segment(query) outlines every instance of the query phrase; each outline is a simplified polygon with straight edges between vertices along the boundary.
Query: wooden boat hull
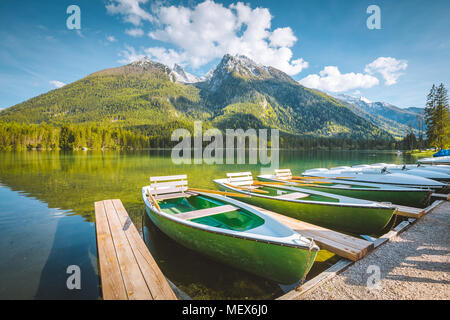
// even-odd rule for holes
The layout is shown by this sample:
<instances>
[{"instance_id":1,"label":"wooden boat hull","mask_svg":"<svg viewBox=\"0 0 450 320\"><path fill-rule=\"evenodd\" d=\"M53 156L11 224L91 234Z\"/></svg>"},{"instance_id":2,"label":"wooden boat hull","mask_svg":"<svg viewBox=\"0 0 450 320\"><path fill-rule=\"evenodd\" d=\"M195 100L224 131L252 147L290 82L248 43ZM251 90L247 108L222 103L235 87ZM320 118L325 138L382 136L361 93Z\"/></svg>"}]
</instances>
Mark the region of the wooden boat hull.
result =
<instances>
[{"instance_id":1,"label":"wooden boat hull","mask_svg":"<svg viewBox=\"0 0 450 320\"><path fill-rule=\"evenodd\" d=\"M441 164L450 165L450 156L441 156L441 157L423 158L418 160L417 162L423 164Z\"/></svg>"},{"instance_id":2,"label":"wooden boat hull","mask_svg":"<svg viewBox=\"0 0 450 320\"><path fill-rule=\"evenodd\" d=\"M258 241L247 239L209 230L205 230L170 219L154 210L144 196L144 201L146 204L146 211L149 217L156 226L169 237L180 244L188 248L196 251L213 259L282 284L292 284L298 282L309 271L313 264L317 255L319 249L315 245L310 249L272 243L268 241Z\"/></svg>"},{"instance_id":3,"label":"wooden boat hull","mask_svg":"<svg viewBox=\"0 0 450 320\"><path fill-rule=\"evenodd\" d=\"M254 196L246 198L239 198L244 202L300 220L319 225L330 229L357 234L373 235L382 230L390 221L394 213L394 209L390 207L367 207L355 205L356 206L343 206L338 203L307 203L296 201L283 200L262 196ZM236 192L236 190L220 184L218 184L222 190Z\"/></svg>"},{"instance_id":4,"label":"wooden boat hull","mask_svg":"<svg viewBox=\"0 0 450 320\"><path fill-rule=\"evenodd\" d=\"M326 185L308 186L303 184L301 188L311 190L320 191L343 196L360 199L382 202L388 202L400 205L415 207L426 207L429 196L432 192L425 189L420 189L412 191L406 191L390 189L390 190L365 189L355 188L337 188L327 187ZM258 180L262 181L273 182L277 180L258 177Z\"/></svg>"},{"instance_id":5,"label":"wooden boat hull","mask_svg":"<svg viewBox=\"0 0 450 320\"><path fill-rule=\"evenodd\" d=\"M325 190L322 188L303 186L303 188L335 194L354 198L363 199L381 202L388 202L400 205L415 207L425 207L429 195L433 192L425 190L421 190L417 192L382 191L361 190L349 189L336 189L328 188Z\"/></svg>"}]
</instances>

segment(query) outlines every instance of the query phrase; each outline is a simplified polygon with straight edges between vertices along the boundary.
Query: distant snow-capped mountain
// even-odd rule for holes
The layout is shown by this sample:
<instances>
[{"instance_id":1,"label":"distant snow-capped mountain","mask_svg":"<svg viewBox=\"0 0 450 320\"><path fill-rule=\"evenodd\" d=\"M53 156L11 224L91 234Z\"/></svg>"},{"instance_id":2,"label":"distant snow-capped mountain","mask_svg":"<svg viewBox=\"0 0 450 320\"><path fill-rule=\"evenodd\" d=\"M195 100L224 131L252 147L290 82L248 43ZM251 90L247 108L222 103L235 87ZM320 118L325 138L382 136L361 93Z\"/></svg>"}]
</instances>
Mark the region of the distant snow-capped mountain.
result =
<instances>
[{"instance_id":1,"label":"distant snow-capped mountain","mask_svg":"<svg viewBox=\"0 0 450 320\"><path fill-rule=\"evenodd\" d=\"M166 66L162 64L151 60L146 56L143 58L138 60L131 63L130 66L136 68L140 68L145 71L147 69L156 67L165 69L165 73L168 75L172 82L187 83L187 84L194 83L201 81L200 79L193 75L185 71L180 65L176 64L171 68Z\"/></svg>"},{"instance_id":2,"label":"distant snow-capped mountain","mask_svg":"<svg viewBox=\"0 0 450 320\"><path fill-rule=\"evenodd\" d=\"M355 97L348 95L340 94L335 96L335 98L349 103L354 104L368 112L374 115L381 116L399 123L405 125L410 125L415 128L417 127L417 119L422 116L423 112L419 112L424 109L416 108L407 108L403 109L388 103L382 102L372 102L364 97Z\"/></svg>"},{"instance_id":3,"label":"distant snow-capped mountain","mask_svg":"<svg viewBox=\"0 0 450 320\"><path fill-rule=\"evenodd\" d=\"M200 81L201 80L197 77L185 71L182 67L177 64L174 64L172 71L175 76L177 81L183 83L195 83Z\"/></svg>"},{"instance_id":4,"label":"distant snow-capped mountain","mask_svg":"<svg viewBox=\"0 0 450 320\"><path fill-rule=\"evenodd\" d=\"M272 67L259 64L247 57L242 55L234 55L226 54L216 68L212 72L207 79L209 90L214 91L221 86L222 83L231 76L254 80L264 80L272 78L277 78L277 79L289 82L294 82L294 80L286 74Z\"/></svg>"}]
</instances>

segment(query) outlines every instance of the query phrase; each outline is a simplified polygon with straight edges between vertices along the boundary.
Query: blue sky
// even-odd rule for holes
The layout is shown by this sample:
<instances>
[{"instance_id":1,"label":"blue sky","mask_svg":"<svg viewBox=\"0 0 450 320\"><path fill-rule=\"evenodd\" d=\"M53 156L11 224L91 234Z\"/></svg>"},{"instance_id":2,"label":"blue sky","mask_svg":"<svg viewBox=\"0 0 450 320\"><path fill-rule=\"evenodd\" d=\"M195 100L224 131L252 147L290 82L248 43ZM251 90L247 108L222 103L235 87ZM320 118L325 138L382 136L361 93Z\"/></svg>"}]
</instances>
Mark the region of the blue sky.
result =
<instances>
[{"instance_id":1,"label":"blue sky","mask_svg":"<svg viewBox=\"0 0 450 320\"><path fill-rule=\"evenodd\" d=\"M25 1L1 0L0 8L0 109L11 106L102 69L121 65L145 55L168 64L179 63L188 71L196 75L202 75L216 65L224 53L243 53L260 63L280 68L305 85L329 92L363 96L372 101L385 101L401 107L422 107L431 84L443 82L447 87L450 83L450 18L450 1L437 1L394 0L386 1L342 0L276 1L262 0L239 3L235 1L176 1L118 0ZM67 6L77 4L81 10L81 30L70 30L66 28ZM368 5L377 4L381 10L381 30L369 30L366 25Z\"/></svg>"}]
</instances>

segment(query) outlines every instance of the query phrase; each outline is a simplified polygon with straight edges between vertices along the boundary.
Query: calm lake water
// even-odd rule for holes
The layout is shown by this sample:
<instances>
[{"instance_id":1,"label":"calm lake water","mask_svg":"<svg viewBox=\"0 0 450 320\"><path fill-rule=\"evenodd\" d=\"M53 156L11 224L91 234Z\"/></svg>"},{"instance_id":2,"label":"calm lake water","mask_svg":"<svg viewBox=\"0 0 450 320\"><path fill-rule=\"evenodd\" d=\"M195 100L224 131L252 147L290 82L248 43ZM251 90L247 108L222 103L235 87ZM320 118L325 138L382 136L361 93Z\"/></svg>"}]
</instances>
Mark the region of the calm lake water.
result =
<instances>
[{"instance_id":1,"label":"calm lake water","mask_svg":"<svg viewBox=\"0 0 450 320\"><path fill-rule=\"evenodd\" d=\"M126 153L120 152L82 152L78 153L42 152L0 153L0 299L101 299L99 284L94 218L94 202L105 199L120 198L124 204L134 223L143 235L148 247L165 275L182 290L195 299L269 299L277 297L290 288L217 263L177 244L158 230L147 218L141 196L141 187L148 184L149 176L167 175L187 173L191 187L214 188L213 178L225 177L226 172L250 171L255 175L260 173L260 165L174 165L170 158L170 151L155 151ZM295 152L281 151L280 156L280 168L291 168L294 174L301 174L305 169L380 162L396 163L415 162L408 156L398 156L392 152L352 151L330 152ZM78 265L81 270L81 290L68 290L66 286L67 275L66 270L69 265ZM334 263L338 258L326 251L321 251L309 277L314 276Z\"/></svg>"}]
</instances>

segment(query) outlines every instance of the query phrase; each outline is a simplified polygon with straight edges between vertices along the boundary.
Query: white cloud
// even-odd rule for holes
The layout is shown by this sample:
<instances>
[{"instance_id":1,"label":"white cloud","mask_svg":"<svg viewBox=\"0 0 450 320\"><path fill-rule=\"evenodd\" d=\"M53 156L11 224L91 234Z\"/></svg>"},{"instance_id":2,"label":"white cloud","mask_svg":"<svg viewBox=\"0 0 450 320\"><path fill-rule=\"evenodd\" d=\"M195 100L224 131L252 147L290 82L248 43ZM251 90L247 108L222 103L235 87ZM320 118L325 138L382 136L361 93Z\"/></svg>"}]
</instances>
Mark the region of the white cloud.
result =
<instances>
[{"instance_id":1,"label":"white cloud","mask_svg":"<svg viewBox=\"0 0 450 320\"><path fill-rule=\"evenodd\" d=\"M271 29L272 16L267 8L252 8L248 5L238 2L227 7L211 0L207 0L192 7L159 5L153 12L155 30L148 34L153 39L170 44L175 49L169 49L161 47L149 48L140 50L151 58L164 63L168 60L172 64L188 65L197 68L208 63L217 58L221 58L225 54L242 54L261 64L275 67L291 75L299 74L303 69L308 67L308 63L300 58L294 59L291 47L298 41L290 27ZM122 53L122 55L132 56L134 52L128 52L128 54Z\"/></svg>"},{"instance_id":2,"label":"white cloud","mask_svg":"<svg viewBox=\"0 0 450 320\"><path fill-rule=\"evenodd\" d=\"M126 29L125 32L127 34L134 37L139 37L144 35L144 31L142 29L138 28L133 28L135 29Z\"/></svg>"},{"instance_id":3,"label":"white cloud","mask_svg":"<svg viewBox=\"0 0 450 320\"><path fill-rule=\"evenodd\" d=\"M377 78L370 75L359 73L352 73L341 74L337 66L326 66L318 75L316 74L309 75L298 82L306 87L333 92L343 92L359 88L369 88L379 84L379 80Z\"/></svg>"},{"instance_id":4,"label":"white cloud","mask_svg":"<svg viewBox=\"0 0 450 320\"><path fill-rule=\"evenodd\" d=\"M127 46L126 45L126 50L121 51L118 55L122 57L118 62L125 64L128 64L139 60L144 58L145 56L145 54L138 54L133 47Z\"/></svg>"},{"instance_id":5,"label":"white cloud","mask_svg":"<svg viewBox=\"0 0 450 320\"><path fill-rule=\"evenodd\" d=\"M283 46L289 47L293 46L297 39L293 33L292 29L288 27L284 28L278 28L273 31L273 33L269 36L271 46L277 47L279 46Z\"/></svg>"},{"instance_id":6,"label":"white cloud","mask_svg":"<svg viewBox=\"0 0 450 320\"><path fill-rule=\"evenodd\" d=\"M385 81L385 84L388 86L395 84L400 76L404 73L400 72L406 70L408 64L406 60L398 60L394 58L390 57L379 57L371 63L365 66L365 72L371 74L377 73L381 74Z\"/></svg>"},{"instance_id":7,"label":"white cloud","mask_svg":"<svg viewBox=\"0 0 450 320\"><path fill-rule=\"evenodd\" d=\"M106 6L107 12L111 14L119 14L123 16L125 22L129 22L136 26L141 25L142 21L147 21L152 22L154 20L151 14L141 8L140 4L144 4L148 2L148 0L111 0Z\"/></svg>"},{"instance_id":8,"label":"white cloud","mask_svg":"<svg viewBox=\"0 0 450 320\"><path fill-rule=\"evenodd\" d=\"M55 80L52 80L48 82L53 85L56 88L60 88L66 85L66 84L60 81Z\"/></svg>"},{"instance_id":9,"label":"white cloud","mask_svg":"<svg viewBox=\"0 0 450 320\"><path fill-rule=\"evenodd\" d=\"M107 36L107 38L106 38L109 42L113 42L117 41L115 37L113 36Z\"/></svg>"}]
</instances>

